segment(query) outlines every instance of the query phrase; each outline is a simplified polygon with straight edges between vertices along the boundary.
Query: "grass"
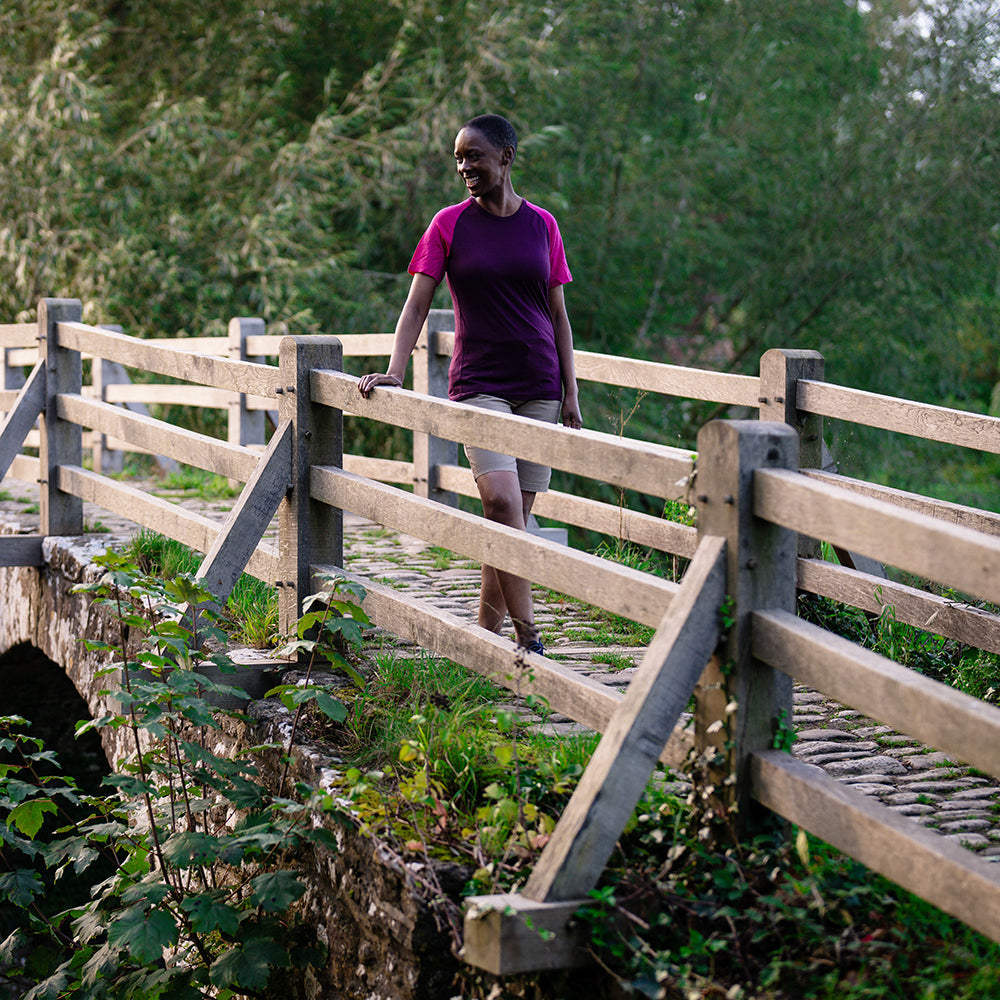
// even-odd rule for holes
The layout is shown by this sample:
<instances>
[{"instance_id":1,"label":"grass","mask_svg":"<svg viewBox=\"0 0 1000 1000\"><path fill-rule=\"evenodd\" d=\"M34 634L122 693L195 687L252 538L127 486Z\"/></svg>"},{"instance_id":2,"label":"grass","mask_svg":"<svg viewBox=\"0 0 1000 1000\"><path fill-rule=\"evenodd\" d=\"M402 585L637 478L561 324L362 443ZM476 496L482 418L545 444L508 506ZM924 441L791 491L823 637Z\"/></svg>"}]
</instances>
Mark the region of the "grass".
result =
<instances>
[{"instance_id":1,"label":"grass","mask_svg":"<svg viewBox=\"0 0 1000 1000\"><path fill-rule=\"evenodd\" d=\"M237 581L226 602L226 609L230 615L231 637L234 642L241 642L254 648L271 648L278 644L278 612L276 591L274 587L243 573ZM185 574L195 574L203 561L202 555L179 542L144 527L134 535L124 550L124 554L134 560L141 571L168 579Z\"/></svg>"}]
</instances>

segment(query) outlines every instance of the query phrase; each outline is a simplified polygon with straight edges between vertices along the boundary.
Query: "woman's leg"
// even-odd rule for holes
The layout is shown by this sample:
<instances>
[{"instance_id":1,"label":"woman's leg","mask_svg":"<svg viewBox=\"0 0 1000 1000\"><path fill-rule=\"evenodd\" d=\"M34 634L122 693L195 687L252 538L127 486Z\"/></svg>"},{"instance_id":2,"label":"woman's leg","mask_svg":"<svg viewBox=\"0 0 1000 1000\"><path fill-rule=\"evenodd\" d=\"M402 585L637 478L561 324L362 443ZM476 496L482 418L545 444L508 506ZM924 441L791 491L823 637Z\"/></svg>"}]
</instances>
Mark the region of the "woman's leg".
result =
<instances>
[{"instance_id":1,"label":"woman's leg","mask_svg":"<svg viewBox=\"0 0 1000 1000\"><path fill-rule=\"evenodd\" d=\"M538 639L538 633L534 623L530 581L485 565L482 569L482 585L479 613L479 625L492 631L500 632L506 613L510 613L519 645L526 646ZM483 473L477 480L485 517L490 520L524 530L535 496L521 491L517 474L509 471Z\"/></svg>"}]
</instances>

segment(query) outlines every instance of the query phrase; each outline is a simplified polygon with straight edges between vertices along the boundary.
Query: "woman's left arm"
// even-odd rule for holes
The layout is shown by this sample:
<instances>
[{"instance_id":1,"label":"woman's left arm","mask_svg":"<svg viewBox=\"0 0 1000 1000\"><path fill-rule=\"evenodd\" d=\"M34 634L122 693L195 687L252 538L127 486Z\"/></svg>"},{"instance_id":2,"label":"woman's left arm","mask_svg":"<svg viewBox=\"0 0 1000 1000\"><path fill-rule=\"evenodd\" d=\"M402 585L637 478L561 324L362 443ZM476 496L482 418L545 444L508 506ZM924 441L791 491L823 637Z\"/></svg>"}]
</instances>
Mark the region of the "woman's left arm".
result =
<instances>
[{"instance_id":1,"label":"woman's left arm","mask_svg":"<svg viewBox=\"0 0 1000 1000\"><path fill-rule=\"evenodd\" d=\"M563 387L562 422L567 427L578 429L582 427L582 421L575 369L572 331L565 304L563 285L557 285L549 289L549 304L554 330L556 347L559 360Z\"/></svg>"}]
</instances>

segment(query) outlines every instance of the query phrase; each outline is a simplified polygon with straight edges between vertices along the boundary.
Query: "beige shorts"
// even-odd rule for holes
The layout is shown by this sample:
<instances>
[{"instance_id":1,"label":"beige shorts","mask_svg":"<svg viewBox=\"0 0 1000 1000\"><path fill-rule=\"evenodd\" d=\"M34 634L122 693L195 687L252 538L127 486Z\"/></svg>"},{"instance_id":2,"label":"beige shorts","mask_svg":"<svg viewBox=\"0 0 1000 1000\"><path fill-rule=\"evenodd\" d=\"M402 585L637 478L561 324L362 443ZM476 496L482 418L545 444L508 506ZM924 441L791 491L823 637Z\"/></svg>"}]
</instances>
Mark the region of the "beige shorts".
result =
<instances>
[{"instance_id":1,"label":"beige shorts","mask_svg":"<svg viewBox=\"0 0 1000 1000\"><path fill-rule=\"evenodd\" d=\"M525 492L538 493L547 491L552 470L547 466L484 449L466 445L465 451L475 478L489 472L509 471L517 474L521 490ZM463 399L463 403L494 411L512 414L551 423L558 422L562 404L560 400L544 400L510 401L490 395L480 394Z\"/></svg>"}]
</instances>

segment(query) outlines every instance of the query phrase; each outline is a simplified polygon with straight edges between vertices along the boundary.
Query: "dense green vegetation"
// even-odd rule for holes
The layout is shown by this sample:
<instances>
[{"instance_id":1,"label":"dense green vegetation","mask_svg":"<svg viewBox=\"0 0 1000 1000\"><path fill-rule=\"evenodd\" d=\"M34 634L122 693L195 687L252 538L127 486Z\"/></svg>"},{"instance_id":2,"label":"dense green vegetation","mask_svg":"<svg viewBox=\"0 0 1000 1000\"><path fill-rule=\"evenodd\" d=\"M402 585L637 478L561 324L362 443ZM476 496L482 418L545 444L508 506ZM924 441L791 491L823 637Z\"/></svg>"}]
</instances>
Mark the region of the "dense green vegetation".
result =
<instances>
[{"instance_id":1,"label":"dense green vegetation","mask_svg":"<svg viewBox=\"0 0 1000 1000\"><path fill-rule=\"evenodd\" d=\"M519 190L559 214L575 279L568 298L579 347L752 372L762 351L773 346L820 349L832 381L981 412L997 412L1000 186L996 185L1000 108L997 0L815 2L564 0L554 3L417 0L389 4L335 0L167 0L158 4L16 0L0 10L0 312L6 322L29 315L40 295L79 296L90 320L122 323L131 332L152 336L219 331L232 315L262 315L272 332L389 330L404 293L409 252L433 210L462 196L449 160L456 124L485 108L508 113L523 137L515 178ZM829 430L844 471L997 508L997 461L855 432L848 426ZM629 433L687 445L711 408L645 398L631 419ZM634 402L627 394L593 390L584 399L589 426L608 429Z\"/></svg>"}]
</instances>

